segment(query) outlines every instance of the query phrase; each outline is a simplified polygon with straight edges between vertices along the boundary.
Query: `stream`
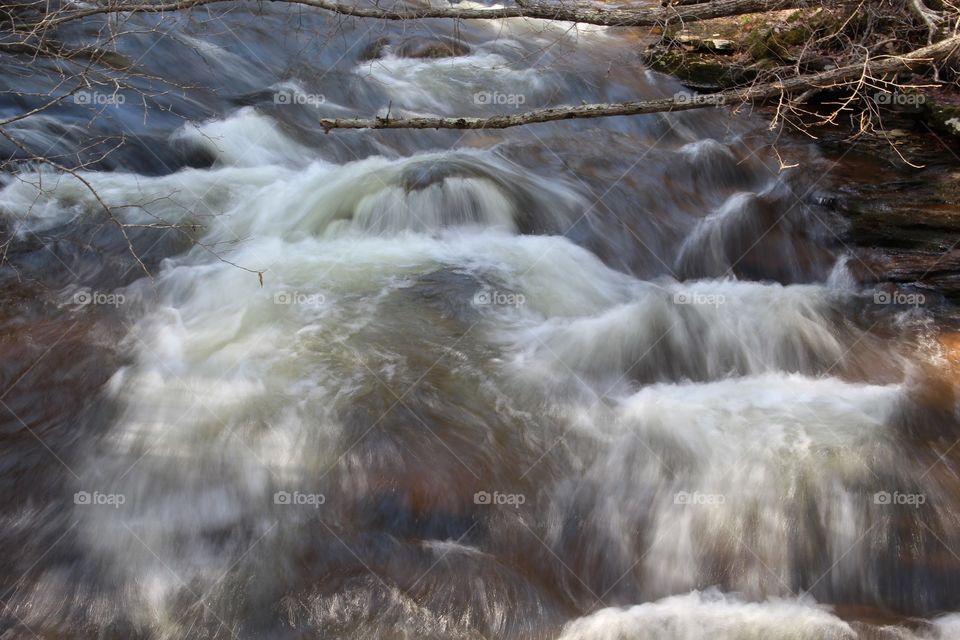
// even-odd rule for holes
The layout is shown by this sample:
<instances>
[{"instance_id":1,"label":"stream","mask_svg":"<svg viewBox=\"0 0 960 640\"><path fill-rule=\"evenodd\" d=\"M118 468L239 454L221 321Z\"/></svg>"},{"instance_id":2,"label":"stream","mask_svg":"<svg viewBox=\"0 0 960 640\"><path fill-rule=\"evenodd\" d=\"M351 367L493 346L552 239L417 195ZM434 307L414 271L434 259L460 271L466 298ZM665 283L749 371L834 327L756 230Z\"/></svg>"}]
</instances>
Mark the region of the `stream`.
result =
<instances>
[{"instance_id":1,"label":"stream","mask_svg":"<svg viewBox=\"0 0 960 640\"><path fill-rule=\"evenodd\" d=\"M938 226L915 242L880 228L915 198L908 183L897 200L882 189L914 171L769 130L767 115L731 107L534 125L501 131L329 131L317 127L319 117L498 114L557 105L668 97L686 91L677 81L641 66L637 31L531 20L394 22L354 19L279 3L224 3L180 13L122 19L116 53L138 65L128 84L81 87L75 97L7 127L34 150L86 164L74 177L32 161L4 139L0 151L18 170L0 175L0 562L0 638L210 639L403 638L615 640L960 639L960 435L956 412L960 345L949 261L934 269L955 240ZM0 117L13 117L68 89L55 63L2 54ZM93 17L68 28L73 42L86 43L109 19ZM960 208L945 203L941 217L957 238ZM98 197L126 224L128 239L104 216Z\"/></svg>"}]
</instances>

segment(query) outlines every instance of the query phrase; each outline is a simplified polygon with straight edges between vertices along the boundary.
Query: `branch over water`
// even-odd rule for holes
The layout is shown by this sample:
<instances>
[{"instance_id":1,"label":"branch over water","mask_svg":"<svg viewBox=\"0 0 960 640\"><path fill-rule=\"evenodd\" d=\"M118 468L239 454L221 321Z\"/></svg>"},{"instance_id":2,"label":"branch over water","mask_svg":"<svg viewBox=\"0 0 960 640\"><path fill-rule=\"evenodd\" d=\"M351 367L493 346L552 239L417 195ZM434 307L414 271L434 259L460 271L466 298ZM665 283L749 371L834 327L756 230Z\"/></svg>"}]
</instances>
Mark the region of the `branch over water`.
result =
<instances>
[{"instance_id":1,"label":"branch over water","mask_svg":"<svg viewBox=\"0 0 960 640\"><path fill-rule=\"evenodd\" d=\"M409 20L429 18L446 19L479 19L532 18L608 26L654 26L669 23L693 22L759 12L803 7L811 5L811 0L715 0L697 4L661 7L629 7L607 8L578 3L565 4L550 2L519 0L516 6L497 8L462 8L457 6L392 9L341 3L334 0L267 0L271 2L305 5L349 16L390 20ZM41 26L52 26L95 15L133 12L152 13L177 11L233 0L179 0L172 2L148 3L117 3L51 15L42 22Z\"/></svg>"},{"instance_id":2,"label":"branch over water","mask_svg":"<svg viewBox=\"0 0 960 640\"><path fill-rule=\"evenodd\" d=\"M513 115L498 115L489 117L341 118L319 120L325 131L340 129L500 129L537 123L571 119L608 117L681 111L721 105L759 102L779 96L785 96L814 89L819 91L849 86L867 77L875 78L888 74L927 66L950 56L960 45L960 36L953 36L901 56L892 56L868 60L861 64L849 65L821 73L801 75L789 79L757 84L750 87L694 96L684 95L666 99L555 107L533 110Z\"/></svg>"}]
</instances>

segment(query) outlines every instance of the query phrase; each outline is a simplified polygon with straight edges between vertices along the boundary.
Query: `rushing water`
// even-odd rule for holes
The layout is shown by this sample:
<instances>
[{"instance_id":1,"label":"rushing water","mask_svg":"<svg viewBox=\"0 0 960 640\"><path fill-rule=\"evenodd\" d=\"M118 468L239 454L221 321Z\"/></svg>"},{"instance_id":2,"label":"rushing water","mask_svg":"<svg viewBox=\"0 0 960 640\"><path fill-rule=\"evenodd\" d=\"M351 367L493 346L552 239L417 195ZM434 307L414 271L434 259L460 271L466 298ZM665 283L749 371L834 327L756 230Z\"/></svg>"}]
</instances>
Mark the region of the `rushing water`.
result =
<instances>
[{"instance_id":1,"label":"rushing water","mask_svg":"<svg viewBox=\"0 0 960 640\"><path fill-rule=\"evenodd\" d=\"M957 431L949 355L930 311L947 305L932 292L865 286L857 253L840 240L844 221L820 204L830 199L829 165L812 147L781 141L776 153L764 119L727 110L550 124L502 132L322 132L318 117L412 113L479 114L579 102L671 95L680 89L636 62L637 41L628 33L527 21L401 25L343 19L308 11L248 5L199 11L120 39L120 53L139 60L144 75L123 104L64 105L22 121L12 128L32 144L94 163L81 174L130 227L133 245L154 277L145 277L88 187L25 161L18 176L4 175L0 200L5 238L11 238L3 273L2 625L14 638L565 638L565 639L960 638L960 484L952 445ZM5 59L5 85L43 94L57 81L13 58ZM467 44L452 57L409 58L410 52L447 37ZM186 226L173 230L148 228L159 220ZM6 116L22 111L24 103L4 102ZM139 16L131 25L153 27L161 21ZM785 169L778 153L800 166Z\"/></svg>"}]
</instances>

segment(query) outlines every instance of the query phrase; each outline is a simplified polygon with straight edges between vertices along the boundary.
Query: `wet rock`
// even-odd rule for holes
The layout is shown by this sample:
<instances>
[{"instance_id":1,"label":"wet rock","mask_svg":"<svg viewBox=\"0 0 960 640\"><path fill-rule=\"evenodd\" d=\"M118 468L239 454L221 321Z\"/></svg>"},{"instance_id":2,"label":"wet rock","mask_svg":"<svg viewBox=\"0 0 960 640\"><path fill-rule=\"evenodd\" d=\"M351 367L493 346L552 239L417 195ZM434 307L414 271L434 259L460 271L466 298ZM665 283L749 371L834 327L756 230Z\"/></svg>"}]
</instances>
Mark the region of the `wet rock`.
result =
<instances>
[{"instance_id":1,"label":"wet rock","mask_svg":"<svg viewBox=\"0 0 960 640\"><path fill-rule=\"evenodd\" d=\"M431 59L462 56L470 54L470 47L462 42L449 38L439 37L434 39L412 38L403 41L397 49L396 54L401 57L410 58Z\"/></svg>"},{"instance_id":2,"label":"wet rock","mask_svg":"<svg viewBox=\"0 0 960 640\"><path fill-rule=\"evenodd\" d=\"M736 43L732 40L716 37L712 37L706 38L689 34L679 34L674 37L674 41L680 44L691 48L695 50L713 53L733 53L738 48Z\"/></svg>"},{"instance_id":3,"label":"wet rock","mask_svg":"<svg viewBox=\"0 0 960 640\"><path fill-rule=\"evenodd\" d=\"M748 68L741 64L718 61L714 54L684 51L676 48L664 48L656 46L644 53L643 58L645 63L655 70L675 76L686 86L704 90L714 90L732 87L752 81L756 76L756 71Z\"/></svg>"},{"instance_id":4,"label":"wet rock","mask_svg":"<svg viewBox=\"0 0 960 640\"><path fill-rule=\"evenodd\" d=\"M710 38L702 40L702 46L710 51L718 53L733 53L737 48L737 44L732 40L717 38Z\"/></svg>"},{"instance_id":5,"label":"wet rock","mask_svg":"<svg viewBox=\"0 0 960 640\"><path fill-rule=\"evenodd\" d=\"M422 190L441 183L449 177L472 177L471 172L466 171L464 167L454 163L437 163L433 164L420 164L407 167L401 175L401 183L406 192Z\"/></svg>"},{"instance_id":6,"label":"wet rock","mask_svg":"<svg viewBox=\"0 0 960 640\"><path fill-rule=\"evenodd\" d=\"M435 38L408 38L404 40L391 51L400 57L418 59L436 59L468 55L472 49L466 44L455 39L440 36ZM389 38L381 37L368 43L361 52L359 59L365 61L382 58L390 52L391 43Z\"/></svg>"},{"instance_id":7,"label":"wet rock","mask_svg":"<svg viewBox=\"0 0 960 640\"><path fill-rule=\"evenodd\" d=\"M922 106L922 116L925 123L934 130L956 136L960 136L960 97L952 94L936 94L928 93L924 95L925 100Z\"/></svg>"},{"instance_id":8,"label":"wet rock","mask_svg":"<svg viewBox=\"0 0 960 640\"><path fill-rule=\"evenodd\" d=\"M890 426L901 436L904 443L918 444L939 442L944 444L943 450L947 450L956 439L957 429L957 420L954 412L957 400L957 388L955 383L957 368L957 334L945 334L938 339L947 365L942 368L923 364L907 383L905 395L889 419Z\"/></svg>"},{"instance_id":9,"label":"wet rock","mask_svg":"<svg viewBox=\"0 0 960 640\"><path fill-rule=\"evenodd\" d=\"M390 43L389 38L384 37L380 37L364 46L360 54L359 59L362 61L367 61L380 58L385 54L385 49Z\"/></svg>"}]
</instances>

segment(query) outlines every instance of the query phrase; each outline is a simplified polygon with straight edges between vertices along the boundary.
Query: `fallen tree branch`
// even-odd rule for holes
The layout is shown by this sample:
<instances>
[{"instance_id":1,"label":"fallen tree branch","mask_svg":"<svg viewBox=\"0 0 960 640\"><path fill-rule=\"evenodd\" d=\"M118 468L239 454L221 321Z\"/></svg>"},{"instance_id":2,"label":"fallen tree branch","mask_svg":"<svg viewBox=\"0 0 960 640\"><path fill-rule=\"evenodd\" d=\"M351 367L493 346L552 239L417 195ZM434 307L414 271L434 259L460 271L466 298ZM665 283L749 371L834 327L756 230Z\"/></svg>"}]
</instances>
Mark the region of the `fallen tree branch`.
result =
<instances>
[{"instance_id":1,"label":"fallen tree branch","mask_svg":"<svg viewBox=\"0 0 960 640\"><path fill-rule=\"evenodd\" d=\"M501 129L537 123L573 119L608 117L682 111L713 106L757 102L798 91L821 90L840 87L861 80L865 75L876 76L908 70L944 59L960 47L960 36L954 36L901 56L892 56L866 61L862 64L850 65L819 73L796 76L789 79L759 84L750 87L694 96L690 95L679 95L672 98L604 104L592 104L554 107L529 111L513 115L500 115L488 117L349 118L321 119L319 124L327 133L332 129Z\"/></svg>"},{"instance_id":2,"label":"fallen tree branch","mask_svg":"<svg viewBox=\"0 0 960 640\"><path fill-rule=\"evenodd\" d=\"M470 8L457 6L393 9L342 3L337 0L267 0L271 2L304 5L348 16L390 20L408 20L429 18L448 19L478 19L531 18L609 26L654 26L674 22L693 22L759 12L803 7L811 4L811 0L716 0L696 4L661 7L656 6L607 8L579 3L575 4L522 0L515 6L499 8ZM96 15L123 13L154 13L178 11L232 0L176 0L172 2L146 3L114 3L74 11L53 13L42 20L37 26L48 27Z\"/></svg>"},{"instance_id":3,"label":"fallen tree branch","mask_svg":"<svg viewBox=\"0 0 960 640\"><path fill-rule=\"evenodd\" d=\"M84 60L105 65L123 71L128 71L129 67L122 55L110 50L93 47L83 47L75 49L70 49L55 41L48 41L38 44L23 42L0 42L0 52L12 54L24 54L34 57L46 57L61 60Z\"/></svg>"}]
</instances>

